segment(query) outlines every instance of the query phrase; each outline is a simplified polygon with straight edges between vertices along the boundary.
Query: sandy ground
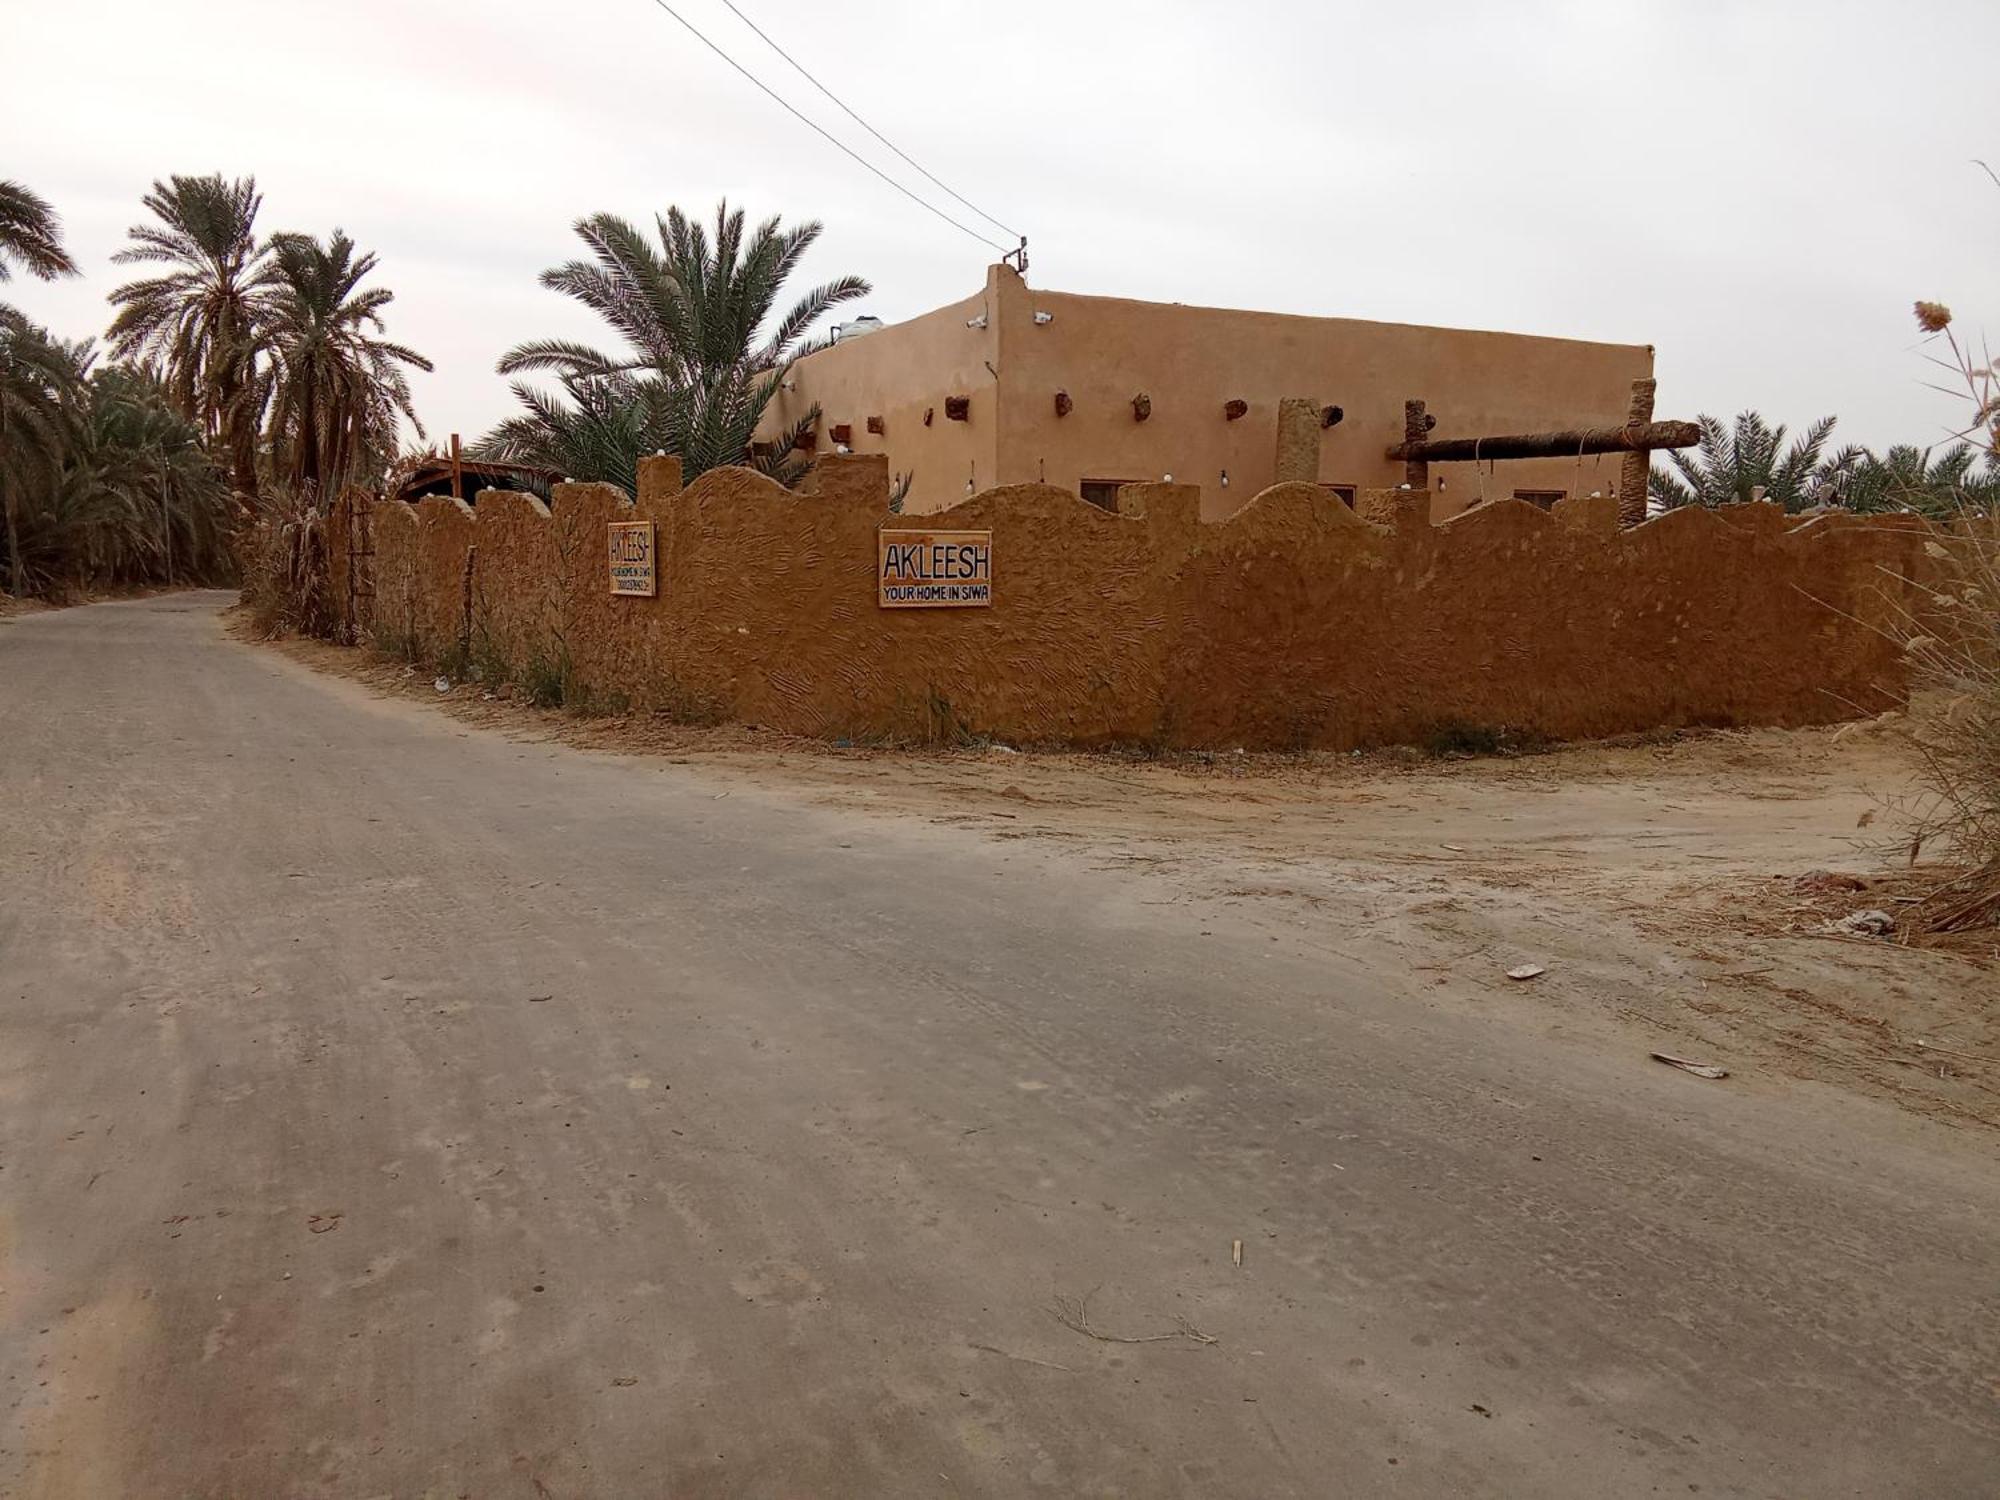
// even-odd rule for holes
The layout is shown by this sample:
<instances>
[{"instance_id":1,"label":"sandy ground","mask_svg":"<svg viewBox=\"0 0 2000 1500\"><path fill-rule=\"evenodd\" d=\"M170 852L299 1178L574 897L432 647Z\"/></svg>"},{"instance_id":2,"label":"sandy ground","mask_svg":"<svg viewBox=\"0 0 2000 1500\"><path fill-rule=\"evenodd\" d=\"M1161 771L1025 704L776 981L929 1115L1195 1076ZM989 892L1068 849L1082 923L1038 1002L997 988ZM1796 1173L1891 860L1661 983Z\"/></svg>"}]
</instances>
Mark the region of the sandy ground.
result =
<instances>
[{"instance_id":1,"label":"sandy ground","mask_svg":"<svg viewBox=\"0 0 2000 1500\"><path fill-rule=\"evenodd\" d=\"M498 699L473 682L438 691L431 675L360 650L297 640L261 643L292 659L503 732L700 767L765 797L973 830L990 839L1055 841L1132 877L1156 905L1181 908L1192 925L1219 911L1404 978L1434 1002L1495 1008L1549 1032L1600 1031L1608 1044L1668 1052L1750 1077L1812 1080L1889 1098L1909 1109L1971 1126L2000 1127L2000 931L1935 949L1826 933L1837 919L1872 908L1900 917L1928 885L1929 866L1912 873L1897 846L1898 806L1916 791L1900 718L1831 728L1706 733L1508 758L1442 760L1395 750L1360 756L1182 755L1163 760L986 748L923 750L842 747L734 727L689 727L642 715L584 718ZM1508 981L1506 970L1533 963L1546 971L1528 982Z\"/></svg>"}]
</instances>

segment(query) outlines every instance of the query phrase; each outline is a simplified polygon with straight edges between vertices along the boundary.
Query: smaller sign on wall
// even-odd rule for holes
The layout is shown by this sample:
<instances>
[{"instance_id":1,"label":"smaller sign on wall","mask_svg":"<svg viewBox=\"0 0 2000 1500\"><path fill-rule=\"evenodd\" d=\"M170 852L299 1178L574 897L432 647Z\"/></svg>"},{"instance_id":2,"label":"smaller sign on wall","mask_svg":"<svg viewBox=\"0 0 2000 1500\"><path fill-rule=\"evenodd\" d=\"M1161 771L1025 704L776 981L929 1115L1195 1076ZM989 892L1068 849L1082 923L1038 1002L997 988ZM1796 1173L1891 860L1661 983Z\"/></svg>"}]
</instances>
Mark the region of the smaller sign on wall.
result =
<instances>
[{"instance_id":1,"label":"smaller sign on wall","mask_svg":"<svg viewBox=\"0 0 2000 1500\"><path fill-rule=\"evenodd\" d=\"M983 607L992 605L992 531L890 531L878 532L878 603L882 608L943 607Z\"/></svg>"},{"instance_id":2,"label":"smaller sign on wall","mask_svg":"<svg viewBox=\"0 0 2000 1500\"><path fill-rule=\"evenodd\" d=\"M656 523L649 521L609 522L608 530L609 580L611 594L615 596L653 597L657 595L656 546Z\"/></svg>"}]
</instances>

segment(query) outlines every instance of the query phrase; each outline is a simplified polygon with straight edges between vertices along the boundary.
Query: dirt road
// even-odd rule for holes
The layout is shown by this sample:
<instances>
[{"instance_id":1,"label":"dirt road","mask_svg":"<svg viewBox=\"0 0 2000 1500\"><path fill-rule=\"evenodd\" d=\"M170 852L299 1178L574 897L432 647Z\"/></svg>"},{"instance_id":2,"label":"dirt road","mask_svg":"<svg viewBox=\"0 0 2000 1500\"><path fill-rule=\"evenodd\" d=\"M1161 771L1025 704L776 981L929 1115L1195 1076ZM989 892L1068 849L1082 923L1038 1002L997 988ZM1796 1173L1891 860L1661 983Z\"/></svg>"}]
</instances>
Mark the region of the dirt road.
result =
<instances>
[{"instance_id":1,"label":"dirt road","mask_svg":"<svg viewBox=\"0 0 2000 1500\"><path fill-rule=\"evenodd\" d=\"M326 677L223 635L218 595L186 595L22 617L0 630L0 1494L43 1497L1229 1496L1990 1495L2000 1472L2000 1184L1993 1138L1827 1086L1750 1076L1715 1085L1645 1062L1638 1018L1591 1018L1553 988L1553 1023L1340 943L1349 912L1377 898L1321 869L1320 922L1159 880L1058 838L1008 838L1005 824L884 815L714 769L506 738Z\"/></svg>"}]
</instances>

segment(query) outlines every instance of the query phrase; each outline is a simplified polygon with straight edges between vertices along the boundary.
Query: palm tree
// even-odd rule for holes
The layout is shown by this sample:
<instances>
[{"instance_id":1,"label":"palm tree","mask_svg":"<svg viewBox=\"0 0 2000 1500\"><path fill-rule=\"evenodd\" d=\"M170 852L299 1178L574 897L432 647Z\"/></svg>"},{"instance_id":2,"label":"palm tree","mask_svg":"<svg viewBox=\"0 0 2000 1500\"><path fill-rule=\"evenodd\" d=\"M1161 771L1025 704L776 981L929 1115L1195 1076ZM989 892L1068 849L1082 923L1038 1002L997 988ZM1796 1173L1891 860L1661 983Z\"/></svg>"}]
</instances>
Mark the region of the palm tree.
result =
<instances>
[{"instance_id":1,"label":"palm tree","mask_svg":"<svg viewBox=\"0 0 2000 1500\"><path fill-rule=\"evenodd\" d=\"M92 582L226 578L234 566L229 547L232 507L229 489L197 424L182 412L153 373L127 364L93 372L97 354L90 343L55 340L12 308L0 306L0 512L4 512L0 573L16 595L57 592Z\"/></svg>"},{"instance_id":2,"label":"palm tree","mask_svg":"<svg viewBox=\"0 0 2000 1500\"><path fill-rule=\"evenodd\" d=\"M524 410L504 420L470 447L475 456L549 469L570 478L614 483L636 494L638 461L644 455L664 450L666 438L654 395L658 382L620 372L594 376L567 370L559 376L560 398L519 380L512 387Z\"/></svg>"},{"instance_id":3,"label":"palm tree","mask_svg":"<svg viewBox=\"0 0 2000 1500\"><path fill-rule=\"evenodd\" d=\"M215 174L156 181L142 202L159 223L135 225L127 232L132 244L113 257L117 263L167 266L162 275L123 284L109 296L118 310L108 333L118 358L157 361L171 396L228 455L232 484L245 503L255 494L261 358L258 297L268 247L258 245L254 224L262 201L253 177L231 180Z\"/></svg>"},{"instance_id":4,"label":"palm tree","mask_svg":"<svg viewBox=\"0 0 2000 1500\"><path fill-rule=\"evenodd\" d=\"M269 262L257 284L267 353L266 395L255 404L267 407L275 471L281 480L322 497L383 468L396 452L398 416L408 419L420 437L424 432L414 412L405 367L429 371L433 364L409 347L385 339L382 312L395 297L387 288L361 286L379 264L374 253L358 253L354 241L338 228L323 245L315 236L287 233L272 237Z\"/></svg>"},{"instance_id":5,"label":"palm tree","mask_svg":"<svg viewBox=\"0 0 2000 1500\"><path fill-rule=\"evenodd\" d=\"M526 412L488 436L479 447L568 468L553 460L560 447L531 452L534 434L602 425L585 410L582 397L636 407L614 426L634 425L644 436L641 452L657 448L680 455L688 478L720 464L750 462L789 483L805 466L791 450L816 411L773 444L754 446L753 434L791 363L822 344L808 332L831 308L868 293L868 282L848 275L809 290L772 320L783 288L823 229L817 220L782 229L775 215L746 236L744 214L723 202L717 209L713 234L674 207L655 221L657 248L642 230L613 214L592 215L573 226L592 256L548 270L540 280L598 313L624 341L624 350L610 354L567 340L535 341L512 349L497 363L500 374L553 373L561 382L574 410L519 380L513 387ZM630 482L618 473L582 473L574 477Z\"/></svg>"},{"instance_id":6,"label":"palm tree","mask_svg":"<svg viewBox=\"0 0 2000 1500\"><path fill-rule=\"evenodd\" d=\"M18 261L28 273L46 281L77 273L77 266L61 245L60 220L51 205L19 182L0 179L0 281L11 279L11 262Z\"/></svg>"},{"instance_id":7,"label":"palm tree","mask_svg":"<svg viewBox=\"0 0 2000 1500\"><path fill-rule=\"evenodd\" d=\"M1839 503L1860 512L1910 511L1941 518L1952 516L1966 506L1987 508L2000 501L2000 467L1991 459L1976 473L1980 454L1970 443L1958 442L1942 450L1895 444L1879 456L1865 451L1840 488Z\"/></svg>"},{"instance_id":8,"label":"palm tree","mask_svg":"<svg viewBox=\"0 0 2000 1500\"><path fill-rule=\"evenodd\" d=\"M87 403L52 508L64 520L73 570L91 578L133 581L156 578L168 582L226 576L230 568L230 495L226 479L214 463L199 427L177 408L158 379L145 369L115 364L90 378Z\"/></svg>"},{"instance_id":9,"label":"palm tree","mask_svg":"<svg viewBox=\"0 0 2000 1500\"><path fill-rule=\"evenodd\" d=\"M80 374L76 354L13 308L0 303L0 513L4 518L9 590L18 597L27 593L31 583L23 510L25 495L46 493L55 482L67 453Z\"/></svg>"},{"instance_id":10,"label":"palm tree","mask_svg":"<svg viewBox=\"0 0 2000 1500\"><path fill-rule=\"evenodd\" d=\"M1650 495L1669 509L1693 504L1708 507L1750 502L1761 486L1767 499L1795 512L1821 501L1823 487L1836 486L1859 460L1861 450L1848 448L1827 461L1820 456L1837 420L1829 415L1813 423L1787 447L1787 427L1770 425L1754 410L1737 416L1732 429L1706 413L1697 419L1702 436L1694 455L1675 450L1667 454L1676 473L1655 467L1648 478Z\"/></svg>"}]
</instances>

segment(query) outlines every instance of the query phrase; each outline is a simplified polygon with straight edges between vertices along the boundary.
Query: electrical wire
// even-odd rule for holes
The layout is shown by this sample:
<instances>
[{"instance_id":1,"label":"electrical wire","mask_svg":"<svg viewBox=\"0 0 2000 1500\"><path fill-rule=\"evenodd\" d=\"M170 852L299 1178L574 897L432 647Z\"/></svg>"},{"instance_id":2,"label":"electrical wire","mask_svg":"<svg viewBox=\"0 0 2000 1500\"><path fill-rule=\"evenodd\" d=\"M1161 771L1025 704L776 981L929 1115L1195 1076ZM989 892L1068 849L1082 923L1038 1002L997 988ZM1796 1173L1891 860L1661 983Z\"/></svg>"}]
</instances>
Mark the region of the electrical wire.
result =
<instances>
[{"instance_id":1,"label":"electrical wire","mask_svg":"<svg viewBox=\"0 0 2000 1500\"><path fill-rule=\"evenodd\" d=\"M1005 253L1008 247L997 244L929 202L864 158L782 97L705 35L665 0L653 0L654 4L667 13L699 41L789 113L877 177L943 221L992 249Z\"/></svg>"},{"instance_id":2,"label":"electrical wire","mask_svg":"<svg viewBox=\"0 0 2000 1500\"><path fill-rule=\"evenodd\" d=\"M723 4L773 50L850 118L894 154L953 199L1007 235L1019 239L1021 234L967 199L926 169L859 115L756 24L731 0L722 0Z\"/></svg>"}]
</instances>

